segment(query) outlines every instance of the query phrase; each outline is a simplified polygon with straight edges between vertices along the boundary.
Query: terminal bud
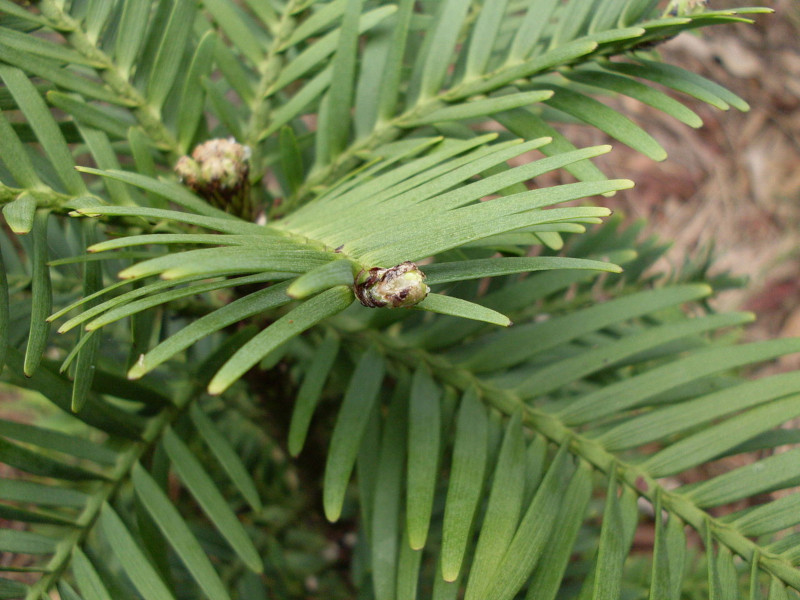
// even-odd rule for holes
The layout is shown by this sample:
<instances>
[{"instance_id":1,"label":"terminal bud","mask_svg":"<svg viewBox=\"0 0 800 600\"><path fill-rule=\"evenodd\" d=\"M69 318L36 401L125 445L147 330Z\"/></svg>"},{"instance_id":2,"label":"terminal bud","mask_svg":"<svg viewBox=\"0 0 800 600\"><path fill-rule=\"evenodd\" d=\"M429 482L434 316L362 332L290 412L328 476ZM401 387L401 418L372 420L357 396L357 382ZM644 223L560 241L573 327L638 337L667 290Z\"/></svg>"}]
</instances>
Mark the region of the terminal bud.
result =
<instances>
[{"instance_id":1,"label":"terminal bud","mask_svg":"<svg viewBox=\"0 0 800 600\"><path fill-rule=\"evenodd\" d=\"M369 307L380 307L397 308L414 306L425 299L430 289L425 283L425 275L414 262L406 261L394 267L386 269L375 267L366 271L362 270L356 278L354 288L355 294L362 305Z\"/></svg>"}]
</instances>

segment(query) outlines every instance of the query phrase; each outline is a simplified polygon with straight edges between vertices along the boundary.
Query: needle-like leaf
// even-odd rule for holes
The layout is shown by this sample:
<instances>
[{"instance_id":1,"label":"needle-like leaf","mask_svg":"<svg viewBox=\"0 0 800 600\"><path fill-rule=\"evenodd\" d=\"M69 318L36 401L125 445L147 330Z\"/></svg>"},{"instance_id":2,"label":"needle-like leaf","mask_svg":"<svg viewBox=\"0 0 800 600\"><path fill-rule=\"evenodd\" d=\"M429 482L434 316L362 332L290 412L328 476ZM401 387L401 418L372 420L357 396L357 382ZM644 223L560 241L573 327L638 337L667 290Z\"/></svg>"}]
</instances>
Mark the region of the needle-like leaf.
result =
<instances>
[{"instance_id":1,"label":"needle-like leaf","mask_svg":"<svg viewBox=\"0 0 800 600\"><path fill-rule=\"evenodd\" d=\"M33 375L38 368L47 345L50 329L50 325L47 318L52 311L52 287L48 263L47 230L49 211L41 210L36 213L33 226L32 291L30 326L24 362L24 374L29 377Z\"/></svg>"},{"instance_id":2,"label":"needle-like leaf","mask_svg":"<svg viewBox=\"0 0 800 600\"><path fill-rule=\"evenodd\" d=\"M326 517L331 521L337 520L340 516L346 488L358 453L358 449L374 405L378 398L379 388L383 378L384 368L382 359L374 350L368 350L362 356L352 376L350 384L344 398L331 439L325 471L323 494L323 500Z\"/></svg>"}]
</instances>

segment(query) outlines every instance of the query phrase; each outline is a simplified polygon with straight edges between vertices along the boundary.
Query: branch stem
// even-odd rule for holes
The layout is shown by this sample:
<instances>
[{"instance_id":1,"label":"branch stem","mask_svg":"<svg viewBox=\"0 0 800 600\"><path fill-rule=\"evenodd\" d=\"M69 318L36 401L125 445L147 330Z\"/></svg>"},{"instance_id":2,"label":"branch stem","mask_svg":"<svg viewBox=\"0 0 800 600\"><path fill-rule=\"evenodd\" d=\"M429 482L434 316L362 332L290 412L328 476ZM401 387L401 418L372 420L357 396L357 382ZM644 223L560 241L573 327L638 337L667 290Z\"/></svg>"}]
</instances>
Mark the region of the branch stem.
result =
<instances>
[{"instance_id":1,"label":"branch stem","mask_svg":"<svg viewBox=\"0 0 800 600\"><path fill-rule=\"evenodd\" d=\"M279 77L284 61L282 51L282 46L292 35L297 24L295 13L305 3L301 0L291 0L286 6L275 29L275 36L263 62L258 68L261 75L250 107L251 114L247 129L246 144L253 149L254 155L252 161L255 167L253 170L257 173L261 173L260 156L258 150L259 134L266 128L272 107L272 103L267 99L267 92Z\"/></svg>"},{"instance_id":2,"label":"branch stem","mask_svg":"<svg viewBox=\"0 0 800 600\"><path fill-rule=\"evenodd\" d=\"M72 47L85 57L100 65L100 75L107 85L127 103L132 106L132 111L144 131L152 141L156 147L171 154L175 159L180 154L177 139L164 124L159 110L148 102L138 89L132 85L110 56L101 50L81 28L80 23L63 10L54 0L42 0L39 4L42 14L49 22L52 27L64 35Z\"/></svg>"},{"instance_id":3,"label":"branch stem","mask_svg":"<svg viewBox=\"0 0 800 600\"><path fill-rule=\"evenodd\" d=\"M168 427L178 419L192 405L192 400L199 397L198 390L193 390L181 399L176 399L176 404L165 409L157 416L148 422L139 441L131 443L129 447L121 453L119 459L105 482L100 484L91 495L87 504L76 521L76 528L61 540L55 553L46 566L46 574L30 587L26 600L38 600L46 595L59 579L71 562L73 549L83 543L94 528L104 505L112 499L129 477L134 465L158 443Z\"/></svg>"},{"instance_id":4,"label":"branch stem","mask_svg":"<svg viewBox=\"0 0 800 600\"><path fill-rule=\"evenodd\" d=\"M434 355L422 349L404 346L399 340L386 337L382 332L363 331L358 333L338 332L343 336L356 338L357 343L368 346L377 346L388 356L412 368L424 364L443 381L464 392L471 389L477 389L482 400L488 405L509 417L520 411L525 425L557 446L568 443L570 452L589 463L599 471L609 475L615 469L619 479L639 496L645 498L655 506L656 499L660 496L663 509L675 515L701 534L707 525L716 541L750 562L757 556L760 567L793 586L800 585L800 576L792 564L782 556L769 552L720 519L712 516L678 491L667 490L645 470L608 451L599 443L565 424L555 416L530 405L512 390L504 389L485 381L469 370L459 367L440 355Z\"/></svg>"}]
</instances>

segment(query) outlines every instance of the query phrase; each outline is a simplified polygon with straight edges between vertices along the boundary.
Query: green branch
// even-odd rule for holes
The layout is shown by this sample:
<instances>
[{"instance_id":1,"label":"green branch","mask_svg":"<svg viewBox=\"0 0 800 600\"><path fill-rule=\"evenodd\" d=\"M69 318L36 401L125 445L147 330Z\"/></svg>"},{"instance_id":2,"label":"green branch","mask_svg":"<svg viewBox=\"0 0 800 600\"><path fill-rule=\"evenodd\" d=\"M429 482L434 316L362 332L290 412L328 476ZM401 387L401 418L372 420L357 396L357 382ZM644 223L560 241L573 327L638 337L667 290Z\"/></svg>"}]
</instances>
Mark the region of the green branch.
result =
<instances>
[{"instance_id":1,"label":"green branch","mask_svg":"<svg viewBox=\"0 0 800 600\"><path fill-rule=\"evenodd\" d=\"M282 213L288 212L313 194L316 188L329 184L360 161L359 156L399 137L405 125L422 119L452 102L463 101L469 97L473 88L493 79L502 79L505 74L513 74L520 70L520 64L504 65L477 78L460 82L454 87L442 90L434 97L405 111L388 121L383 122L373 130L370 135L352 144L331 163L311 174L298 190L293 199L280 207ZM574 61L574 57L570 57L559 64L551 64L526 74L525 79L553 71ZM590 52L584 58L589 59L595 52ZM510 83L503 80L501 87Z\"/></svg>"},{"instance_id":2,"label":"green branch","mask_svg":"<svg viewBox=\"0 0 800 600\"><path fill-rule=\"evenodd\" d=\"M657 497L661 498L662 507L682 520L701 534L707 526L717 541L748 561L758 560L760 567L795 587L800 586L800 576L794 566L782 556L766 551L723 521L710 515L680 493L667 490L646 471L606 450L602 445L568 426L555 416L530 406L518 395L510 390L499 388L483 380L469 370L457 366L442 356L436 356L418 348L404 346L396 340L389 339L381 332L372 331L355 333L339 331L339 335L354 338L356 342L366 346L378 346L388 356L412 368L424 364L443 381L464 392L476 388L485 403L508 417L521 413L524 424L559 447L568 442L570 451L607 475L615 468L620 480L639 496L645 498L655 506Z\"/></svg>"},{"instance_id":3,"label":"green branch","mask_svg":"<svg viewBox=\"0 0 800 600\"><path fill-rule=\"evenodd\" d=\"M55 210L66 210L64 206L80 197L58 192L49 188L32 188L28 189L9 187L0 182L0 205L7 204L17 199L21 194L26 193L35 198L37 208L45 208Z\"/></svg>"},{"instance_id":4,"label":"green branch","mask_svg":"<svg viewBox=\"0 0 800 600\"><path fill-rule=\"evenodd\" d=\"M100 64L101 76L113 91L133 107L133 113L144 131L157 147L177 157L179 153L177 140L162 121L160 111L150 104L128 80L109 55L104 52L91 41L81 27L80 22L74 19L52 0L42 0L38 5L52 27L63 33L74 49L93 62Z\"/></svg>"},{"instance_id":5,"label":"green branch","mask_svg":"<svg viewBox=\"0 0 800 600\"><path fill-rule=\"evenodd\" d=\"M64 571L69 567L74 549L84 542L97 522L104 504L112 498L128 478L135 464L159 442L167 428L179 418L190 406L195 394L187 394L183 401L177 401L175 406L166 408L159 416L152 419L142 435L142 441L132 443L128 449L121 454L108 482L100 484L98 488L90 497L86 506L76 521L76 529L60 541L56 551L45 568L47 573L30 587L26 600L37 600L46 596L49 591L60 579Z\"/></svg>"},{"instance_id":6,"label":"green branch","mask_svg":"<svg viewBox=\"0 0 800 600\"><path fill-rule=\"evenodd\" d=\"M286 6L275 29L275 37L262 64L258 69L261 74L250 108L251 112L250 120L247 127L247 136L244 143L253 149L254 155L252 159L254 166L253 171L259 173L263 170L260 168L259 136L262 130L266 127L273 104L266 97L268 91L280 74L283 63L282 46L291 36L295 29L297 21L294 15L299 7L305 3L300 0L290 0Z\"/></svg>"}]
</instances>

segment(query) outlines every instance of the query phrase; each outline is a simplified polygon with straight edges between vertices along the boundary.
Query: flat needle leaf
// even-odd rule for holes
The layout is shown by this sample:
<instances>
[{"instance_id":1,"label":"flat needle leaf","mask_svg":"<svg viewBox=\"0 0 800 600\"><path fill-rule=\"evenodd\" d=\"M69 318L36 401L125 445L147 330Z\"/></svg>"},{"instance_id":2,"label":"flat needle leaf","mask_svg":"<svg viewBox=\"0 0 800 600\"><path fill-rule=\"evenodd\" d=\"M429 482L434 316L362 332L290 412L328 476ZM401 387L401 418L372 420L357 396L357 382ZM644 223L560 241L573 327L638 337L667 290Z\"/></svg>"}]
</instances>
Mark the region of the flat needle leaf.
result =
<instances>
[{"instance_id":1,"label":"flat needle leaf","mask_svg":"<svg viewBox=\"0 0 800 600\"><path fill-rule=\"evenodd\" d=\"M47 234L48 210L41 210L36 213L33 227L32 286L32 298L30 328L24 362L24 374L29 377L33 375L38 367L47 344L51 324L46 320L52 311L52 287L48 262Z\"/></svg>"},{"instance_id":2,"label":"flat needle leaf","mask_svg":"<svg viewBox=\"0 0 800 600\"><path fill-rule=\"evenodd\" d=\"M283 343L321 321L342 311L350 305L353 299L351 290L344 286L338 286L320 294L300 305L265 329L240 348L223 366L209 383L208 390L210 394L220 394L265 356Z\"/></svg>"}]
</instances>

